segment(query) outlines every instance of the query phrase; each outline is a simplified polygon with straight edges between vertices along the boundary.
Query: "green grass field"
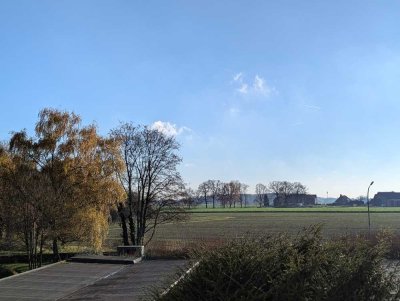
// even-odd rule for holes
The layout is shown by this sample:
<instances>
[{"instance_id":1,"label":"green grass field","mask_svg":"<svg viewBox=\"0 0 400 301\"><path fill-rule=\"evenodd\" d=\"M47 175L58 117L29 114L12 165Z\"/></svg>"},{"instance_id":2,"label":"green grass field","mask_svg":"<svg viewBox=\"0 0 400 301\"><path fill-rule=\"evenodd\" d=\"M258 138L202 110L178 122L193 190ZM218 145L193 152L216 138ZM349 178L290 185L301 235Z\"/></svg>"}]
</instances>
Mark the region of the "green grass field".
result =
<instances>
[{"instance_id":1,"label":"green grass field","mask_svg":"<svg viewBox=\"0 0 400 301\"><path fill-rule=\"evenodd\" d=\"M304 228L314 224L321 224L323 228L323 234L328 237L338 236L346 234L363 234L368 233L368 222L366 208L360 207L349 208L343 207L323 207L319 208L257 208L213 209L204 210L204 208L191 210L192 214L186 222L172 223L159 226L155 236L149 247L171 249L188 246L199 243L217 243L232 238L250 235L258 236L281 232L286 232L290 234L295 234ZM400 208L373 208L371 215L371 224L372 230L389 229L400 235ZM110 240L115 242L120 241L120 230L118 225L114 224L110 230Z\"/></svg>"}]
</instances>

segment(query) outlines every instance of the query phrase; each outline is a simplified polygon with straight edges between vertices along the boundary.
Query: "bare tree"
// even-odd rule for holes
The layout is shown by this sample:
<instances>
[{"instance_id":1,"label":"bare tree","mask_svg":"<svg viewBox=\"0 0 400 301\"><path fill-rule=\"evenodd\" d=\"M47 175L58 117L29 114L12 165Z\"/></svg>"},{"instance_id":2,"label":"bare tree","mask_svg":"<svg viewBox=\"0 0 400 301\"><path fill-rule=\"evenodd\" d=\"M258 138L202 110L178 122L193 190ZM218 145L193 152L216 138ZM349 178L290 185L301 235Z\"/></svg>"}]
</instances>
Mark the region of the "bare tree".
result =
<instances>
[{"instance_id":1,"label":"bare tree","mask_svg":"<svg viewBox=\"0 0 400 301\"><path fill-rule=\"evenodd\" d=\"M236 207L236 203L240 200L240 183L237 181L229 181L231 182L221 184L223 185L220 191L219 196L220 201L224 208L225 208L228 203L230 208L233 206L234 208Z\"/></svg>"},{"instance_id":2,"label":"bare tree","mask_svg":"<svg viewBox=\"0 0 400 301\"><path fill-rule=\"evenodd\" d=\"M182 199L182 203L187 206L188 209L190 209L196 206L198 206L197 205L199 201L199 196L197 191L195 191L191 188L187 188L184 195Z\"/></svg>"},{"instance_id":3,"label":"bare tree","mask_svg":"<svg viewBox=\"0 0 400 301\"><path fill-rule=\"evenodd\" d=\"M230 181L229 184L230 188L230 192L231 198L230 196L231 201L233 204L234 208L236 207L236 203L240 201L240 191L241 185L239 181L235 180L236 181Z\"/></svg>"},{"instance_id":4,"label":"bare tree","mask_svg":"<svg viewBox=\"0 0 400 301\"><path fill-rule=\"evenodd\" d=\"M209 180L208 179L207 184L210 189L210 195L212 199L213 208L215 208L215 202L219 195L222 187L222 185L221 181L217 180Z\"/></svg>"},{"instance_id":5,"label":"bare tree","mask_svg":"<svg viewBox=\"0 0 400 301\"><path fill-rule=\"evenodd\" d=\"M208 195L211 189L210 188L208 181L201 183L198 188L198 192L203 196L205 205L206 205L206 208L208 208Z\"/></svg>"},{"instance_id":6,"label":"bare tree","mask_svg":"<svg viewBox=\"0 0 400 301\"><path fill-rule=\"evenodd\" d=\"M356 199L359 203L360 204L365 204L367 201L367 197L365 196L361 195Z\"/></svg>"},{"instance_id":7,"label":"bare tree","mask_svg":"<svg viewBox=\"0 0 400 301\"><path fill-rule=\"evenodd\" d=\"M127 199L126 200L119 200L117 207L120 220L120 224L122 231L122 236L124 245L129 245L129 239L127 223L128 221L130 237L132 244L135 244L135 217L134 219L135 211L135 205L134 203L137 198L134 194L135 190L134 186L136 179L137 148L139 128L129 123L125 123L118 128L111 131L111 137L119 143L121 156L123 157L116 156L114 161L115 171L125 191ZM124 168L120 168L121 164ZM120 160L122 158L122 163Z\"/></svg>"},{"instance_id":8,"label":"bare tree","mask_svg":"<svg viewBox=\"0 0 400 301\"><path fill-rule=\"evenodd\" d=\"M227 183L221 182L221 186L218 192L218 199L223 208L226 208L226 206L229 200L229 184Z\"/></svg>"},{"instance_id":9,"label":"bare tree","mask_svg":"<svg viewBox=\"0 0 400 301\"><path fill-rule=\"evenodd\" d=\"M268 197L267 192L268 194L268 188L263 184L260 183L256 185L255 190L256 194L256 198L255 200L259 207L265 206L265 205L268 201Z\"/></svg>"},{"instance_id":10,"label":"bare tree","mask_svg":"<svg viewBox=\"0 0 400 301\"><path fill-rule=\"evenodd\" d=\"M129 234L132 244L139 245L147 245L154 235L159 224L182 218L183 209L181 203L186 191L181 177L176 168L182 160L178 154L179 146L174 136L168 136L157 130L147 127L135 126L127 122L111 132L111 136L120 143L120 150L123 158L124 172L118 173L118 177L125 189L128 201L123 205L127 206L128 216Z\"/></svg>"},{"instance_id":11,"label":"bare tree","mask_svg":"<svg viewBox=\"0 0 400 301\"><path fill-rule=\"evenodd\" d=\"M290 195L293 191L293 183L286 181L273 181L272 183L271 181L268 187L271 191L275 193L277 197L280 196L286 196Z\"/></svg>"},{"instance_id":12,"label":"bare tree","mask_svg":"<svg viewBox=\"0 0 400 301\"><path fill-rule=\"evenodd\" d=\"M299 182L296 182L292 183L292 193L295 194L307 194L308 190L306 186Z\"/></svg>"},{"instance_id":13,"label":"bare tree","mask_svg":"<svg viewBox=\"0 0 400 301\"><path fill-rule=\"evenodd\" d=\"M297 195L302 194L306 194L307 192L307 187L302 184L298 182L294 182L294 183L286 181L272 181L274 182L270 182L269 186L268 186L271 191L275 193L276 198L275 199L279 204L280 205L286 206L287 204L287 200L290 195L297 194Z\"/></svg>"},{"instance_id":14,"label":"bare tree","mask_svg":"<svg viewBox=\"0 0 400 301\"><path fill-rule=\"evenodd\" d=\"M240 206L243 207L243 202L245 207L247 206L247 190L249 186L249 185L242 183L240 183Z\"/></svg>"}]
</instances>

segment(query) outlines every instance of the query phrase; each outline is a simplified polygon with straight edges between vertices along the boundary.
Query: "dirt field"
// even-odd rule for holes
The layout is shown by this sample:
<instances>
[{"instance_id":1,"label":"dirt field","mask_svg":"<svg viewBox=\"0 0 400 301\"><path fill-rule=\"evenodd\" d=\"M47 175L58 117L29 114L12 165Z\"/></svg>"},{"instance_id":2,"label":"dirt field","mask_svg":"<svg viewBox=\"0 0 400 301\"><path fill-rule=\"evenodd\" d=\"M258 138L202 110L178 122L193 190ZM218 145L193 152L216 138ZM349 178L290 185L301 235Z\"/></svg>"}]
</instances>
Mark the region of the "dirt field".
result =
<instances>
[{"instance_id":1,"label":"dirt field","mask_svg":"<svg viewBox=\"0 0 400 301\"><path fill-rule=\"evenodd\" d=\"M368 221L366 212L307 212L300 211L282 212L241 212L236 210L231 212L204 213L192 213L188 221L179 223L171 223L160 226L150 246L151 247L173 249L179 247L189 246L195 243L204 242L217 242L232 238L245 236L250 233L252 235L263 235L271 233L284 232L295 234L304 228L314 224L321 224L323 227L323 234L327 236L336 236L347 234L367 233L368 229ZM400 213L388 212L373 212L371 215L371 226L373 230L389 229L400 235ZM120 240L120 230L118 224L113 224L110 230L110 240L115 243Z\"/></svg>"}]
</instances>

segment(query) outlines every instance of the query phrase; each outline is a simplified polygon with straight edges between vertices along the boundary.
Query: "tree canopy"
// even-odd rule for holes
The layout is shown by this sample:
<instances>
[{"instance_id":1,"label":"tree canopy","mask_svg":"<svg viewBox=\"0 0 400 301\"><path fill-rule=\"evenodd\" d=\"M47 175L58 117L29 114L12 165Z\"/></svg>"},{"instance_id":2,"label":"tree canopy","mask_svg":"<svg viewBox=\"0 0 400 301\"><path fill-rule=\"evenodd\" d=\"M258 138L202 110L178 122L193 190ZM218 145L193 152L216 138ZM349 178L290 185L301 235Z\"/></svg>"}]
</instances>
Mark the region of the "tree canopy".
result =
<instances>
[{"instance_id":1,"label":"tree canopy","mask_svg":"<svg viewBox=\"0 0 400 301\"><path fill-rule=\"evenodd\" d=\"M177 168L182 159L178 154L179 145L174 136L169 136L157 130L144 126L136 126L130 123L124 123L111 132L112 139L119 144L119 150L122 160L123 170L117 172L120 182L124 188L127 196L126 202L121 202L118 207L121 220L124 243L129 244L128 236L132 244L137 245L147 244L152 238L158 225L173 220L182 218L183 209L181 205L185 197L185 186ZM115 166L121 165L117 162Z\"/></svg>"},{"instance_id":2,"label":"tree canopy","mask_svg":"<svg viewBox=\"0 0 400 301\"><path fill-rule=\"evenodd\" d=\"M25 244L34 257L39 247L39 254L44 244L51 240L54 255L58 256L58 244L76 240L84 240L90 243L94 250L100 250L108 228L108 217L110 207L123 197L123 191L115 177L115 168L114 161L117 145L114 140L104 138L98 135L95 125L81 126L81 118L73 113L60 111L52 109L44 109L39 114L39 118L35 128L35 134L32 138L24 131L17 132L12 135L8 147L2 146L0 154L0 186L5 192L1 198L2 204L10 209L7 214L8 223L15 224L15 228L24 238Z\"/></svg>"}]
</instances>

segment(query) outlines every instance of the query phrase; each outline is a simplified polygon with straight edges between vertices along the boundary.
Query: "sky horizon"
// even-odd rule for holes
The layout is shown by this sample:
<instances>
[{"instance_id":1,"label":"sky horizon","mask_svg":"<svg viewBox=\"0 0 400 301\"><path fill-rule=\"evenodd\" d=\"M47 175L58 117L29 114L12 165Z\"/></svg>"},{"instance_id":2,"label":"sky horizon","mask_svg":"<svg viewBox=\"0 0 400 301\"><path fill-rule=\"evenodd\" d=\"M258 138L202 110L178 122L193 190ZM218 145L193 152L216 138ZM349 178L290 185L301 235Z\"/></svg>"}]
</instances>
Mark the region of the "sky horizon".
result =
<instances>
[{"instance_id":1,"label":"sky horizon","mask_svg":"<svg viewBox=\"0 0 400 301\"><path fill-rule=\"evenodd\" d=\"M354 198L366 194L369 183L375 181L370 191L371 196L380 191L400 191L400 141L396 138L400 128L400 18L400 3L396 1L336 1L332 2L312 1L167 1L35 1L17 0L0 2L0 140L8 140L11 132L26 128L31 134L40 110L46 107L73 111L81 116L84 124L95 122L103 135L122 122L152 125L176 137L181 144L182 164L179 169L185 181L194 188L207 179L238 180L250 185L249 192L253 193L255 185L276 180L299 181L320 197L338 197L341 193Z\"/></svg>"}]
</instances>

